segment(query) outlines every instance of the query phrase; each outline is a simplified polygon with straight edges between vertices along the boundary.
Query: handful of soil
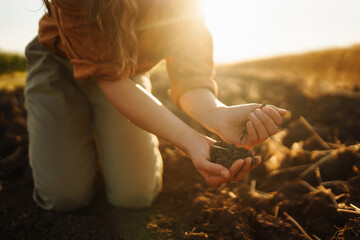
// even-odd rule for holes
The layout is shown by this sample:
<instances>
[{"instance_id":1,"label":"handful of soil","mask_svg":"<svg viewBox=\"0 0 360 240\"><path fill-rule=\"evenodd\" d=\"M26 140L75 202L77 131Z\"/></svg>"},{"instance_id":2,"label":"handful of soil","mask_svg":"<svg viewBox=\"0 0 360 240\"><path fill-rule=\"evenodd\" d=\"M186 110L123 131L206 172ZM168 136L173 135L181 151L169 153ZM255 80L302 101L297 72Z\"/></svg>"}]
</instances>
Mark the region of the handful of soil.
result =
<instances>
[{"instance_id":1,"label":"handful of soil","mask_svg":"<svg viewBox=\"0 0 360 240\"><path fill-rule=\"evenodd\" d=\"M252 152L245 148L241 147L237 147L233 144L226 144L228 143L217 141L212 147L210 153L210 158L211 162L220 164L227 168L230 168L235 161L239 159L244 159L248 157L252 157L252 165L256 163L256 161L252 154Z\"/></svg>"}]
</instances>

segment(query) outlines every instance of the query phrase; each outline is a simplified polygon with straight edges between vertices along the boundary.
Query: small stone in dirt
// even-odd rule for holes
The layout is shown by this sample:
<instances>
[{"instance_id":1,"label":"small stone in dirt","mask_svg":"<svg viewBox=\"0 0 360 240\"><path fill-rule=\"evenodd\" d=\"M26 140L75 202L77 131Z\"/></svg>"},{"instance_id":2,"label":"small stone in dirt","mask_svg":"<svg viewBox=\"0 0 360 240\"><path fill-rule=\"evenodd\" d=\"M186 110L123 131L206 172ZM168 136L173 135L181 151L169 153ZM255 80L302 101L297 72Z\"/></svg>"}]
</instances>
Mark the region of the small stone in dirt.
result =
<instances>
[{"instance_id":1,"label":"small stone in dirt","mask_svg":"<svg viewBox=\"0 0 360 240\"><path fill-rule=\"evenodd\" d=\"M222 165L226 167L226 168L230 168L235 161L239 159L244 159L248 157L252 157L252 165L256 163L256 161L254 157L253 156L252 152L245 148L241 147L237 147L233 144L228 144L224 142L217 142L212 146L210 153L210 156L211 162L217 163Z\"/></svg>"}]
</instances>

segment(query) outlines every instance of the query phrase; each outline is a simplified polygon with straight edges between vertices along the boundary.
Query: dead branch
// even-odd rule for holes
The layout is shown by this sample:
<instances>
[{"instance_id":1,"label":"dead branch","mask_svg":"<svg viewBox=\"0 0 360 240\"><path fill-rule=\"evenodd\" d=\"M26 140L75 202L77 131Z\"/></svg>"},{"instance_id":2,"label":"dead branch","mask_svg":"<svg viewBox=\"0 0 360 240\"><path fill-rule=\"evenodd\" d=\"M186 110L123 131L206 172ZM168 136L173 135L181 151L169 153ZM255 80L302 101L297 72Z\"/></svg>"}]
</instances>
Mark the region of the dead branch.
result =
<instances>
[{"instance_id":1,"label":"dead branch","mask_svg":"<svg viewBox=\"0 0 360 240\"><path fill-rule=\"evenodd\" d=\"M286 216L286 218L292 222L305 236L307 239L312 240L312 239L301 226L299 223L286 212L282 213Z\"/></svg>"}]
</instances>

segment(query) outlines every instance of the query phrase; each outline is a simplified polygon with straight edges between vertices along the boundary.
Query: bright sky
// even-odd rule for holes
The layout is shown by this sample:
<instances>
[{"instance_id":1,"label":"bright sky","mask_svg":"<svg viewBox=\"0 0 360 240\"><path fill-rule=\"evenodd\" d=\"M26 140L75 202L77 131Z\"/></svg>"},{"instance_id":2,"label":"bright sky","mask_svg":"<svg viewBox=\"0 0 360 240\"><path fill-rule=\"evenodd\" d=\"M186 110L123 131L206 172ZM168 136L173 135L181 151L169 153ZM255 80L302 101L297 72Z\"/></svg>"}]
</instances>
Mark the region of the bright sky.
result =
<instances>
[{"instance_id":1,"label":"bright sky","mask_svg":"<svg viewBox=\"0 0 360 240\"><path fill-rule=\"evenodd\" d=\"M325 48L347 46L360 42L360 0L237 0L204 0L204 11L207 18L207 24L213 35L214 41L214 58L216 62L225 62L240 61L290 53L294 53ZM36 35L39 19L43 13L41 0L0 0L0 50L23 53L24 46Z\"/></svg>"},{"instance_id":2,"label":"bright sky","mask_svg":"<svg viewBox=\"0 0 360 240\"><path fill-rule=\"evenodd\" d=\"M240 60L245 60L289 53L294 53L324 48L346 46L356 43L360 43L360 0L204 0L204 11L207 18L207 24L212 32L214 40L215 51L214 55L217 62L228 62Z\"/></svg>"}]
</instances>

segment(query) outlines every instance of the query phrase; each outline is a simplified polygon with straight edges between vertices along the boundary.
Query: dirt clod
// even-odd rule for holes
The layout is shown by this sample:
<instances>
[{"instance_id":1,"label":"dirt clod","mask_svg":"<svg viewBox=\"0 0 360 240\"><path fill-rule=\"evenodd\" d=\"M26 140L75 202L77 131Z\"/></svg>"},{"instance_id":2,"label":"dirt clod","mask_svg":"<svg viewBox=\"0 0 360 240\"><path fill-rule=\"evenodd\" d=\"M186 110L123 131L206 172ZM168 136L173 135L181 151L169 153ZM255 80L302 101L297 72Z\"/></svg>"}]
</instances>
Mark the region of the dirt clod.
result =
<instances>
[{"instance_id":1,"label":"dirt clod","mask_svg":"<svg viewBox=\"0 0 360 240\"><path fill-rule=\"evenodd\" d=\"M220 164L226 167L226 168L230 168L235 161L239 159L244 159L248 157L252 157L252 164L256 163L255 157L254 159L252 152L247 149L242 147L238 148L233 144L231 145L224 142L217 141L219 142L214 143L210 153L211 161L212 162Z\"/></svg>"}]
</instances>

